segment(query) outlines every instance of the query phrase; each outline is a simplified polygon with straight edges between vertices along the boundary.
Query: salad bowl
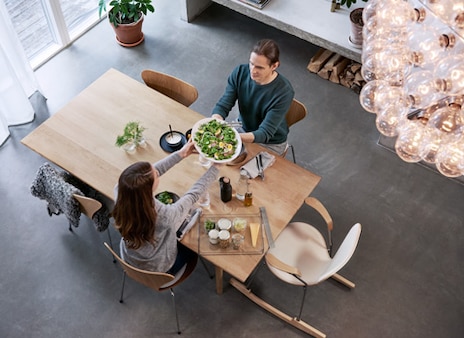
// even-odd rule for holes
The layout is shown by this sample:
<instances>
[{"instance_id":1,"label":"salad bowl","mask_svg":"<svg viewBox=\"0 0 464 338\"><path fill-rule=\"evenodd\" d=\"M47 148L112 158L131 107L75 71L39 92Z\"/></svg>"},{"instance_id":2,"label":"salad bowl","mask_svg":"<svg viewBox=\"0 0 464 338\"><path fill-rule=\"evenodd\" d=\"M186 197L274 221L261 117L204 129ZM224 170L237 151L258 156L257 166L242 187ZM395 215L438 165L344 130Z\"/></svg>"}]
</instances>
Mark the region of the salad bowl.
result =
<instances>
[{"instance_id":1,"label":"salad bowl","mask_svg":"<svg viewBox=\"0 0 464 338\"><path fill-rule=\"evenodd\" d=\"M198 120L192 128L192 135L195 147L200 154L211 162L220 163L228 163L234 160L240 155L242 146L242 141L238 132L235 128L228 126L226 122L212 118Z\"/></svg>"}]
</instances>

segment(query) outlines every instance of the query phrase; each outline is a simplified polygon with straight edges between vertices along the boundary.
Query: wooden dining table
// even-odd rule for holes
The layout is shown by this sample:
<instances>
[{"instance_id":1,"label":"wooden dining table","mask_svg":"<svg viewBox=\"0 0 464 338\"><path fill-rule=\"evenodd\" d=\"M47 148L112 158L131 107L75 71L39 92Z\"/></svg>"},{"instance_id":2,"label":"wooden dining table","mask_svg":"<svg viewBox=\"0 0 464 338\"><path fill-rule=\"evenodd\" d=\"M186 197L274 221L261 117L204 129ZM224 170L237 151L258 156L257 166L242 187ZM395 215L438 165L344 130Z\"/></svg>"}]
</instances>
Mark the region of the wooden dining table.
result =
<instances>
[{"instance_id":1,"label":"wooden dining table","mask_svg":"<svg viewBox=\"0 0 464 338\"><path fill-rule=\"evenodd\" d=\"M113 199L114 189L120 174L126 167L137 161L156 162L169 154L160 147L160 137L169 130L169 125L173 130L184 133L205 116L148 87L144 84L114 69L110 69L28 135L22 139L22 143L48 160L86 183L110 199ZM254 179L251 185L253 194L253 206L245 207L242 202L234 198L226 204L221 201L220 196L219 182L212 184L209 189L210 197L210 206L204 209L204 214L242 214L258 212L260 207L265 207L273 239L278 236L302 205L305 199L317 185L321 178L317 175L279 156L275 156L275 163L265 170L265 180ZM264 250L261 254L219 255L200 255L215 266L217 293L222 293L224 271L240 282L245 282L252 273L268 249L267 237L264 237ZM198 155L193 154L180 162L161 177L158 191L170 191L182 196L207 169L200 164ZM115 146L116 137L122 133L125 125L130 121L136 121L146 128L144 135L148 147L138 149L133 155ZM198 232L195 226L182 240L182 244L197 252L199 251ZM239 166L223 165L220 169L220 176L229 176L233 188L239 177ZM247 159L251 159L256 153L267 150L257 144L246 144Z\"/></svg>"}]
</instances>

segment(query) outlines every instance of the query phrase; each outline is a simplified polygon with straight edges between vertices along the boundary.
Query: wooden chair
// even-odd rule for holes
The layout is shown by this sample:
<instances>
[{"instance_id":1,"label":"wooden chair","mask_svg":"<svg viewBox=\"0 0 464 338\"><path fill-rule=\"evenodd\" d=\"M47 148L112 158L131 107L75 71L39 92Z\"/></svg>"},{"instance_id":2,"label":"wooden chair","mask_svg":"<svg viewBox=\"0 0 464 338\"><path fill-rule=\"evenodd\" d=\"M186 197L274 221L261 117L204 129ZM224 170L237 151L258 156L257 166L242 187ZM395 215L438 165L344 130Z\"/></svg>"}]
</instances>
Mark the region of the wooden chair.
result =
<instances>
[{"instance_id":1,"label":"wooden chair","mask_svg":"<svg viewBox=\"0 0 464 338\"><path fill-rule=\"evenodd\" d=\"M95 199L88 197L76 194L73 194L73 196L79 203L81 213L82 213L92 220L93 217L98 210L102 207L102 203L99 201ZM111 247L113 247L110 231L110 230L108 226L107 231L108 237ZM72 230L71 225L69 229L71 232ZM114 258L113 260L114 264L116 261Z\"/></svg>"},{"instance_id":2,"label":"wooden chair","mask_svg":"<svg viewBox=\"0 0 464 338\"><path fill-rule=\"evenodd\" d=\"M332 239L333 221L326 208L316 198L308 197L304 202L319 213L327 224L328 234L328 244L322 235L316 228L309 224L301 222L292 222L285 228L276 240L274 245L265 256L266 265L276 277L287 283L298 286L302 286L304 290L298 316L292 317L274 307L255 295L244 284L232 279L231 284L254 302L279 318L301 330L316 337L326 337L325 334L301 320L301 314L303 309L307 286L315 285L329 278L334 279L350 288L354 288L355 284L336 273L345 266L355 252L361 232L361 223L353 225L343 241L336 254L332 257Z\"/></svg>"},{"instance_id":3,"label":"wooden chair","mask_svg":"<svg viewBox=\"0 0 464 338\"><path fill-rule=\"evenodd\" d=\"M123 277L122 286L119 303L123 303L123 298L126 274L127 275L134 280L154 290L161 292L169 289L172 296L176 320L178 334L181 334L179 323L173 288L185 280L193 271L197 263L198 257L197 256L189 262L175 275L159 272L146 271L132 266L120 258L118 254L105 242L104 245L111 253L116 260L121 264L123 271Z\"/></svg>"},{"instance_id":4,"label":"wooden chair","mask_svg":"<svg viewBox=\"0 0 464 338\"><path fill-rule=\"evenodd\" d=\"M141 76L146 85L155 90L188 107L197 100L198 96L198 92L196 88L192 85L182 80L170 75L155 71L146 69L142 71Z\"/></svg>"},{"instance_id":5,"label":"wooden chair","mask_svg":"<svg viewBox=\"0 0 464 338\"><path fill-rule=\"evenodd\" d=\"M92 198L91 198L76 194L73 194L73 196L79 203L81 212L87 216L88 218L92 219L95 213L102 207L102 203Z\"/></svg>"},{"instance_id":6,"label":"wooden chair","mask_svg":"<svg viewBox=\"0 0 464 338\"><path fill-rule=\"evenodd\" d=\"M304 118L307 114L307 110L303 103L295 99L293 99L292 103L287 113L286 114L286 121L289 128L294 124L298 122ZM293 161L295 164L296 162L293 144L287 144L287 146L285 150L281 156L286 157L289 148L291 149Z\"/></svg>"}]
</instances>

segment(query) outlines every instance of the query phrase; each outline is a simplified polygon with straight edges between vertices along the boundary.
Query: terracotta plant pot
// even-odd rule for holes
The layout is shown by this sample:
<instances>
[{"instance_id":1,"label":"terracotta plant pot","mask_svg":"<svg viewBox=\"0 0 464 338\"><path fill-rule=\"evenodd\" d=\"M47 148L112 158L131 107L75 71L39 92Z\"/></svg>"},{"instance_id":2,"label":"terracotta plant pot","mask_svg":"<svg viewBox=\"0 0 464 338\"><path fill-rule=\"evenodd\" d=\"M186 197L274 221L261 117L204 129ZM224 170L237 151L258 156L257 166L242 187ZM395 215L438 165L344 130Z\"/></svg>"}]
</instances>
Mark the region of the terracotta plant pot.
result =
<instances>
[{"instance_id":1,"label":"terracotta plant pot","mask_svg":"<svg viewBox=\"0 0 464 338\"><path fill-rule=\"evenodd\" d=\"M119 44L126 47L133 47L139 45L144 39L144 35L142 31L142 27L144 16L142 15L138 21L134 23L126 24L120 24L116 28L112 23L111 25L116 35L116 39Z\"/></svg>"},{"instance_id":2,"label":"terracotta plant pot","mask_svg":"<svg viewBox=\"0 0 464 338\"><path fill-rule=\"evenodd\" d=\"M363 8L358 8L351 11L350 16L351 26L351 30L349 38L349 41L355 46L360 48L362 47L363 37L362 33L363 27L363 20L362 18Z\"/></svg>"}]
</instances>

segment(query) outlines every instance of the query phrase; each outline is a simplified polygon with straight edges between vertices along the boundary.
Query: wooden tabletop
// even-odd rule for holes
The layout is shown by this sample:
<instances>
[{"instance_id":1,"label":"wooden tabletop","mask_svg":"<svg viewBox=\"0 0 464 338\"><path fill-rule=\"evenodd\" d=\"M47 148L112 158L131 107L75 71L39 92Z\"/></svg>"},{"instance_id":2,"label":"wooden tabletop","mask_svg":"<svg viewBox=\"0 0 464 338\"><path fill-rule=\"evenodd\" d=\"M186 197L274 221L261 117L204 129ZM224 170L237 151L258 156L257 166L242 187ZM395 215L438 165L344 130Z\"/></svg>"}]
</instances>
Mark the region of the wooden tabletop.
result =
<instances>
[{"instance_id":1,"label":"wooden tabletop","mask_svg":"<svg viewBox=\"0 0 464 338\"><path fill-rule=\"evenodd\" d=\"M110 69L60 110L23 139L22 143L52 162L85 182L109 198L113 198L114 187L122 170L136 161L156 162L168 155L159 145L159 139L170 128L184 133L193 126L195 122L206 117L149 88L142 83L127 76L114 69ZM265 180L254 179L252 183L253 207L244 207L242 203L234 198L226 204L230 213L255 213L263 205L266 209L274 240L278 236L319 182L320 177L276 155L276 161L266 172ZM199 164L198 155L194 154L185 159L161 177L158 191L168 190L183 195L206 169ZM242 282L246 280L261 259L263 255L225 255L211 256L204 256L217 267L217 272L224 270ZM116 135L122 134L125 124L130 121L139 121L146 129L144 135L148 143L146 148L138 150L131 156L115 146ZM224 214L225 210L219 196L219 181L210 186L211 206L203 212ZM233 188L239 178L239 167L223 165L220 170L220 176L230 177ZM194 228L190 233L185 236L182 243L198 252L198 243ZM248 158L265 149L256 144L247 144Z\"/></svg>"}]
</instances>

